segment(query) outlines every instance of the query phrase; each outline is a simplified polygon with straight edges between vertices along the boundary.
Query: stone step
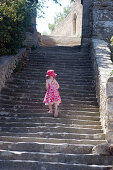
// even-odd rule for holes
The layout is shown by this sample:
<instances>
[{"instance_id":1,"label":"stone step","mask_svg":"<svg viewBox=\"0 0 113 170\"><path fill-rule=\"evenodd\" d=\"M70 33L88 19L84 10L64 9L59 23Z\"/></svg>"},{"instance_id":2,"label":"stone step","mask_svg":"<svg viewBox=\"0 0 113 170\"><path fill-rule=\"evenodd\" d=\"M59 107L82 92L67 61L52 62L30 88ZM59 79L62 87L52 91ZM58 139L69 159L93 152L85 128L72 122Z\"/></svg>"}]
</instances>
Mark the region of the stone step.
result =
<instances>
[{"instance_id":1,"label":"stone step","mask_svg":"<svg viewBox=\"0 0 113 170\"><path fill-rule=\"evenodd\" d=\"M85 154L82 155L78 154L73 154L57 153L47 153L31 152L23 152L17 151L17 153L13 151L0 150L0 160L4 159L6 160L10 159L8 160L29 160L27 161L32 160L36 161L51 162L55 162L66 163L77 164L98 165L112 165L113 156L109 157L111 156L102 156L90 154L91 155Z\"/></svg>"},{"instance_id":2,"label":"stone step","mask_svg":"<svg viewBox=\"0 0 113 170\"><path fill-rule=\"evenodd\" d=\"M66 88L70 89L72 86L73 88L80 85L87 85L85 86L89 85L87 84L95 86L95 83L92 81L93 79L92 80L90 76L88 80L87 78L87 82L85 82L86 79L85 78L83 79L79 77L77 80L77 78L72 80L70 79L71 80L67 79L69 80L62 78L64 79L57 78L59 79L57 79L60 85L60 87ZM25 86L29 86L27 87L31 86L33 87L37 86L37 88L45 88L46 79L45 81L45 79L42 79L41 82L39 78L35 80L32 80L32 81L28 79L27 78L25 82L25 79L18 78L18 79L16 78L15 82L11 81L9 81L6 83L7 87L10 83L10 85L23 86L23 85Z\"/></svg>"},{"instance_id":3,"label":"stone step","mask_svg":"<svg viewBox=\"0 0 113 170\"><path fill-rule=\"evenodd\" d=\"M46 153L44 152L53 153L63 153L80 154L91 154L92 152L93 145L71 144L64 143L60 144L47 143L29 142L4 142L0 144L0 150L3 149L1 150L17 151L21 151L25 152L23 151L34 152L41 152Z\"/></svg>"},{"instance_id":4,"label":"stone step","mask_svg":"<svg viewBox=\"0 0 113 170\"><path fill-rule=\"evenodd\" d=\"M5 122L1 122L5 119L4 118L8 119L7 117L3 117L1 118L2 120L0 123L1 128L4 127L28 127L26 128L31 127L42 128L42 129L46 127L49 128L57 129L62 128L63 131L63 129L65 130L69 128L69 130L72 129L70 130L76 131L76 129L78 130L83 129L81 130L85 129L86 131L89 130L87 131L91 130L92 132L96 130L99 132L99 131L102 132L101 129L102 129L101 125L87 125L71 124L71 125L64 123L60 124L62 123L56 123L56 125L54 125L54 123L49 122L51 123L42 122L44 123L39 123L35 122L37 123L23 122L7 122L9 121ZM14 115L14 117L18 119L17 115Z\"/></svg>"},{"instance_id":5,"label":"stone step","mask_svg":"<svg viewBox=\"0 0 113 170\"><path fill-rule=\"evenodd\" d=\"M91 68L92 70L92 62L90 58L84 59L86 58L81 58L77 59L73 58L72 60L72 58L66 59L67 58L63 59L59 58L60 59L56 58L46 59L40 58L34 59L32 58L25 62L26 66L25 64L25 68L28 67L29 67L33 65L40 65L38 64L43 65L45 65L45 67L49 65L55 64L55 66L59 66L57 65L61 66L58 68L61 69L60 67L63 66L67 67L67 68L72 65L73 66L77 69L86 68ZM40 68L38 68L36 69L40 70ZM51 60L51 64L50 62ZM35 63L34 61L35 60Z\"/></svg>"},{"instance_id":6,"label":"stone step","mask_svg":"<svg viewBox=\"0 0 113 170\"><path fill-rule=\"evenodd\" d=\"M41 66L39 67L46 66L44 67L49 66L53 65L55 68L59 68L61 70L64 68L70 69L68 68L73 69L74 69L74 72L78 71L82 71L84 68L84 71L87 70L91 71L90 70L92 71L93 70L90 65L89 67L87 66L86 68L85 63L86 62L87 64L87 62L85 59L84 66L79 67L75 66L80 64L78 63L83 61L77 60L79 61L74 62L76 61L72 61L72 63L67 62L67 63L64 64L62 60L62 64L61 62L57 63L54 61L50 63L48 62L49 63L45 62L46 63L42 62L44 63L38 62L34 62L33 64L33 62L28 64L28 66L32 68L33 67Z\"/></svg>"},{"instance_id":7,"label":"stone step","mask_svg":"<svg viewBox=\"0 0 113 170\"><path fill-rule=\"evenodd\" d=\"M89 70L85 69L87 70L81 69L83 70L75 70L73 74L70 72L66 73L64 70L59 71L61 70L56 71L58 75L58 77L56 78L63 80L68 80L69 82L70 78L72 81L72 78L79 79L81 79L85 77L85 78L89 77L93 79L93 71ZM48 68L43 72L40 73L37 69L27 68L28 69L24 69L22 72L22 73L17 74L13 75L13 80L16 76L18 79L18 77L21 78L21 76L27 76L29 74L30 76L28 77L26 78L33 78L31 77L32 75L36 76L35 77L34 76L35 80L37 75L37 78L41 78L41 82L43 80L45 80L45 76L48 69ZM27 75L26 73L27 71L28 73ZM29 72L33 71L32 72L32 73ZM19 76L20 74L20 77Z\"/></svg>"},{"instance_id":8,"label":"stone step","mask_svg":"<svg viewBox=\"0 0 113 170\"><path fill-rule=\"evenodd\" d=\"M88 90L89 87L89 90L93 90L95 87L92 83L92 85L85 84L87 85L84 84L80 84L82 85L74 85L74 87L69 86L71 87L69 88L65 86L66 87L60 86L60 87L59 91L60 89L64 94L64 92L67 93L69 92L70 93L76 92L77 90L78 89L85 90L83 89ZM45 84L41 84L44 86L41 87L40 85L39 88L36 89L36 85L34 88L33 85L30 89L26 87L27 88L20 88L19 86L17 87L18 86L11 88L8 86L4 87L3 90L8 91L12 90L13 91L17 91L17 92L22 90L26 91L25 92L29 90L30 91L37 91L41 90L42 93L44 90L44 93L46 89L45 88Z\"/></svg>"},{"instance_id":9,"label":"stone step","mask_svg":"<svg viewBox=\"0 0 113 170\"><path fill-rule=\"evenodd\" d=\"M9 99L14 98L15 95L18 100L18 98L22 99L20 98L24 98L28 97L28 99L37 98L37 101L43 102L43 101L46 91L42 93L40 92L41 93L36 93L32 94L27 92L27 93L22 92L18 93L17 92L9 91L5 92L7 91L2 91L1 93L3 94L0 96L7 96L11 98ZM63 102L68 104L69 102L66 101L66 99L69 99L70 101L73 100L75 100L71 103L74 104L78 101L82 104L82 101L85 101L83 100L77 100L78 95L82 95L82 94L81 90L80 92L75 93L77 94L72 93L74 94L70 93L69 96L69 98L68 98L68 94L60 92L61 97ZM88 96L93 96L94 93L91 91L89 92L92 94L87 93L86 92L85 90L84 97L86 93L87 96L90 95ZM87 101L86 103L88 103Z\"/></svg>"},{"instance_id":10,"label":"stone step","mask_svg":"<svg viewBox=\"0 0 113 170\"><path fill-rule=\"evenodd\" d=\"M10 98L8 97L13 98L15 97L15 99L18 98L16 99L21 98L19 99L24 98L36 98L38 102L39 101L43 101L44 96L43 98L43 96L39 98L39 95L37 94L27 94L27 97L25 93L24 95L19 94L22 96L16 95L16 96L12 94L8 94L6 93L5 95L5 90L3 93L3 89L0 95L0 98L5 97L6 98ZM67 101L67 99L72 101L75 100L77 100L75 99L81 97L79 98L83 97L82 98L86 97L87 98L91 97L94 98L95 97L96 99L96 94L94 93L84 93L76 92L76 95L75 93L73 97L73 95L69 96L70 95L66 96L65 97L64 102L66 98Z\"/></svg>"},{"instance_id":11,"label":"stone step","mask_svg":"<svg viewBox=\"0 0 113 170\"><path fill-rule=\"evenodd\" d=\"M81 73L82 75L84 71L84 75L86 72L89 77L91 75L92 76L93 71L91 70L85 69L87 70L75 70L72 74L71 72L67 74L69 75L68 77L66 73L63 72L59 74L59 78L58 76L57 79L62 80L62 81L67 79L67 81L70 81L70 79L75 77L75 80L78 75L79 77L77 78L81 78ZM14 74L13 77L16 78L14 77L18 78L22 78L21 77L25 78L25 76L28 80L28 78L32 78L33 75L35 79L38 78L40 78L41 76L41 81L44 80L45 80L45 76L42 77L42 74L45 75L46 73L46 72L40 74L39 71L34 72L32 73L25 71L21 72L18 73L20 74ZM73 81L75 81L74 79Z\"/></svg>"},{"instance_id":12,"label":"stone step","mask_svg":"<svg viewBox=\"0 0 113 170\"><path fill-rule=\"evenodd\" d=\"M10 112L10 109L12 109L12 111L17 111L17 109L20 113L21 111L25 112L29 112L29 110L32 110L34 113L36 109L38 113L48 112L48 107L44 105L43 106L43 107L39 105L40 104L34 106L30 105L26 105L28 104L24 105L20 104L19 106L19 104L17 105L11 104L13 105L9 104L4 104L3 102L1 106L0 104L0 108L2 112L3 111L5 107L5 112L8 108ZM81 104L77 104L72 106L68 106L68 104L66 104L62 106L60 104L60 108L61 108L59 112L62 113L62 111L67 110L71 110L75 111L79 110L86 110L90 112L91 111L96 111L99 109L95 107L97 106L95 105L88 105L84 104L86 105ZM82 106L82 109L81 108Z\"/></svg>"},{"instance_id":13,"label":"stone step","mask_svg":"<svg viewBox=\"0 0 113 170\"><path fill-rule=\"evenodd\" d=\"M37 170L37 166L39 170L44 170L42 169L47 170L76 170L74 169L79 170L110 170L111 167L112 169L112 165L110 166L109 164L108 166L102 165L94 165L78 164L70 164L66 163L46 162L34 161L26 160L28 161L24 160L23 161L21 160L0 160L0 167L2 167L2 170L6 170L6 169L10 170L15 169L13 170L18 170L18 166L19 168L19 170L27 170L25 169L29 170L34 169L32 170Z\"/></svg>"},{"instance_id":14,"label":"stone step","mask_svg":"<svg viewBox=\"0 0 113 170\"><path fill-rule=\"evenodd\" d=\"M26 124L23 126L22 122L21 124L22 126L17 127L18 124L8 123L2 123L0 122L1 127L0 131L3 132L1 131L5 132L3 131L10 132L15 132L19 133L23 132L26 133L30 132L28 133L32 133L41 132L39 133L48 132L46 133L50 132L57 133L55 132L62 133L72 133L87 134L87 135L90 134L97 134L102 133L104 132L100 129L96 129L84 128L80 127L82 128L76 127L53 127L39 126L35 126L33 127L32 123L31 126L27 126L27 124Z\"/></svg>"},{"instance_id":15,"label":"stone step","mask_svg":"<svg viewBox=\"0 0 113 170\"><path fill-rule=\"evenodd\" d=\"M60 53L56 53L56 55L53 53L48 53L48 55L43 55L31 54L27 57L25 61L28 62L26 61L30 61L29 60L34 62L34 60L43 62L44 61L50 61L48 60L53 61L53 60L56 61L64 61L62 60L67 61L71 62L73 60L79 60L83 59L84 61L87 60L92 61L91 57L90 56L90 55L79 53L74 54L70 53L66 54L67 53L62 54Z\"/></svg>"},{"instance_id":16,"label":"stone step","mask_svg":"<svg viewBox=\"0 0 113 170\"><path fill-rule=\"evenodd\" d=\"M18 136L22 137L20 136L29 137L33 137L46 138L44 137L49 138L64 139L64 138L67 139L73 139L77 140L75 139L81 140L79 139L94 140L105 140L105 134L101 133L92 134L82 133L84 134L80 133L82 134L74 133L65 133L61 132L63 133L53 132L31 132L31 134L28 130L27 133L25 130L25 133L23 128L23 131L12 130L14 129L13 127L11 131L10 128L8 132L5 132L8 130L4 128L1 128L1 134L2 132L3 132L2 136L7 135L7 136L9 135ZM0 137L1 135L0 133Z\"/></svg>"},{"instance_id":17,"label":"stone step","mask_svg":"<svg viewBox=\"0 0 113 170\"><path fill-rule=\"evenodd\" d=\"M47 51L45 52L50 51L63 51L63 50L67 52L76 52L77 50L77 52L81 50L81 46L79 45L72 47L63 46L59 46L47 47L40 46L40 47L39 51L38 49L32 51L32 53L37 53L37 51L41 53L42 52ZM87 48L89 49L88 46Z\"/></svg>"},{"instance_id":18,"label":"stone step","mask_svg":"<svg viewBox=\"0 0 113 170\"><path fill-rule=\"evenodd\" d=\"M57 118L57 119L53 117L39 117L36 119L37 118L33 118L29 117L29 119L27 118L18 118L18 119L15 117L7 117L5 116L4 118L0 117L0 120L4 122L4 121L13 122L28 122L37 123L42 122L42 123L46 122L51 123L65 123L70 124L85 125L100 125L100 122L95 120L86 120L82 119L82 116L80 120L79 118L77 119L71 119L61 118Z\"/></svg>"},{"instance_id":19,"label":"stone step","mask_svg":"<svg viewBox=\"0 0 113 170\"><path fill-rule=\"evenodd\" d=\"M41 109L37 108L39 109L33 108L32 109L32 110L28 108L20 108L16 106L7 106L6 104L4 108L4 106L0 106L1 113L2 112L9 112L7 113L11 112L9 113L14 113L14 114L19 112L20 113L43 113L48 112L48 108L44 108L43 110L43 108ZM75 111L79 111L92 112L97 112L100 110L97 108L87 108L83 107L85 108L81 107L77 107L72 111L75 113ZM71 113L69 112L73 113L71 112L72 110L68 108L66 108L66 109L60 108L59 114L62 113Z\"/></svg>"},{"instance_id":20,"label":"stone step","mask_svg":"<svg viewBox=\"0 0 113 170\"><path fill-rule=\"evenodd\" d=\"M58 78L56 80L60 81L60 84L61 82L64 86L75 85L82 83L86 84L89 83L95 84L95 82L92 75L90 76L85 75L87 76L84 75L84 77L82 76L77 75L79 76L77 76L76 74L76 77L72 79L73 78L69 77L65 78L64 76L60 77L56 77ZM40 75L34 82L33 80L33 84L37 85L38 86L40 84L45 83L46 80L45 75L45 73L43 77ZM8 83L12 84L16 84L18 82L13 81L14 78L12 78L12 79L6 82L6 85ZM28 83L30 82L26 82L26 85L30 84ZM19 80L19 79L20 78L16 79ZM67 81L67 85L66 83Z\"/></svg>"},{"instance_id":21,"label":"stone step","mask_svg":"<svg viewBox=\"0 0 113 170\"><path fill-rule=\"evenodd\" d=\"M8 87L4 88L3 87L2 94L12 95L13 94L18 96L18 94L28 94L29 97L29 95L33 96L35 93L35 97L37 94L37 97L41 98L45 98L44 97L46 93L46 89L36 90L38 89L27 89L26 87L25 92L23 88L13 88L15 89L11 88L6 88ZM72 97L76 97L77 94L85 93L87 96L87 92L88 93L94 94L95 92L95 88L93 87L89 87L89 90L88 87L80 87L79 89L79 85L76 89L75 87L76 90L70 89L71 90L66 89L68 90L60 88L59 91L62 98L65 99L66 96ZM81 101L80 99L79 101Z\"/></svg>"},{"instance_id":22,"label":"stone step","mask_svg":"<svg viewBox=\"0 0 113 170\"><path fill-rule=\"evenodd\" d=\"M104 143L104 144L108 142L105 140L97 140L83 139L77 140L79 139L74 140L76 139L63 139L65 138L61 139L53 138L49 138L43 137L45 138L33 137L28 136L30 137L24 137L24 134L19 135L19 137L12 135L14 136L10 136L10 134L6 133L1 133L5 136L1 136L0 134L0 139L1 143L9 141L7 142L32 142L45 143L49 143L60 144L64 143L71 144L77 144L92 145L96 145Z\"/></svg>"},{"instance_id":23,"label":"stone step","mask_svg":"<svg viewBox=\"0 0 113 170\"><path fill-rule=\"evenodd\" d=\"M66 76L67 75L67 77L71 76L73 76L75 74L80 76L83 75L83 76L86 75L92 75L93 74L93 70L89 69L90 70L86 69L84 69L80 68L82 69L77 69L72 66L68 67L64 66L63 68L63 65L61 69L59 69L59 66L55 66L55 64L51 64L53 65L48 65L46 68L44 65L40 66L39 65L30 67L30 66L26 68L23 69L23 72L27 72L25 71L31 72L29 71L37 72L38 75L39 73L40 72L41 77L43 75L44 76L46 74L47 70L52 69L54 69L56 73L60 76ZM72 75L71 72L68 72L68 70L74 70L74 74ZM40 67L43 72L41 71L38 71L37 68ZM45 70L42 69L45 67ZM66 72L63 71L66 70ZM68 75L69 74L69 76Z\"/></svg>"},{"instance_id":24,"label":"stone step","mask_svg":"<svg viewBox=\"0 0 113 170\"><path fill-rule=\"evenodd\" d=\"M86 114L87 115L82 116L82 117L81 119L81 115L68 115L70 114L67 115L63 114L59 114L59 118L64 118L65 117L67 119L75 119L86 120L99 121L100 119L100 117L98 116L94 116L90 114L90 116ZM6 117L12 118L16 118L14 117L19 118L29 118L27 119L31 118L35 118L33 117L37 118L41 117L39 118L44 117L53 117L53 115L51 114L40 114L42 113L38 114L25 114L21 113L23 114L14 114L14 116L11 114L6 115ZM0 115L0 117L4 118L3 117L5 118L5 115L2 114L1 116L1 112Z\"/></svg>"},{"instance_id":25,"label":"stone step","mask_svg":"<svg viewBox=\"0 0 113 170\"><path fill-rule=\"evenodd\" d=\"M25 101L20 100L16 101L18 100L2 100L1 98L1 104L6 105L4 104L9 105L16 105L20 106L21 104L22 108L24 105L24 107L29 105L30 106L34 107L35 106L39 107L40 108L44 106L43 101L44 100L40 101L30 101L26 100L28 101L23 100ZM65 107L67 104L69 108L72 107L77 107L75 106L79 104L82 105L83 104L85 106L92 106L90 107L94 106L98 106L97 102L95 101L86 101L74 100L76 101L72 103L74 104L69 104L69 102L65 102L62 100L63 103L61 104L63 108L64 107Z\"/></svg>"},{"instance_id":26,"label":"stone step","mask_svg":"<svg viewBox=\"0 0 113 170\"><path fill-rule=\"evenodd\" d=\"M37 98L37 95L33 95L29 97L24 96L24 95L20 97L16 96L17 97L5 94L1 94L0 97L1 101L10 100L15 101L19 101L19 100L28 102L26 101L41 102L42 102L44 97L44 96L41 98ZM77 102L75 101L97 101L95 96L91 95L93 96L84 96L86 95L82 96L77 96L75 93L75 97L70 97L72 96L66 97L65 95L65 99L63 96L63 102L65 103L69 103L70 105L70 101L71 99L71 103L74 104Z\"/></svg>"},{"instance_id":27,"label":"stone step","mask_svg":"<svg viewBox=\"0 0 113 170\"><path fill-rule=\"evenodd\" d=\"M77 118L81 118L82 115L82 119L87 120L87 119L91 120L90 119L94 120L98 120L100 115L99 112L91 112L85 111L87 112L83 111L85 112L80 111L82 112L73 111L75 112L68 112L70 111L64 113L60 112L59 115L60 118L64 118L64 117L72 119ZM14 114L12 113L0 111L0 116L7 116L9 117L14 116L22 118L26 117L30 118L28 117L38 117L36 118L41 117L51 117L52 115L53 114L49 114L45 112L41 113L40 112L34 113L29 112L27 113L19 113L19 112L15 114L14 112Z\"/></svg>"},{"instance_id":28,"label":"stone step","mask_svg":"<svg viewBox=\"0 0 113 170\"><path fill-rule=\"evenodd\" d=\"M70 77L66 78L62 77L63 78L57 78L57 80L61 83L59 84L65 87L75 86L78 85L82 84L82 83L87 85L87 84L91 83L89 84L93 83L91 84L95 85L95 83L93 79L94 78L90 76L86 78L87 77L82 77L78 76L78 77L71 79L71 77L69 78ZM43 83L44 85L46 81L45 77L40 80L40 77L35 80L31 81L30 82L28 78L28 81L25 81L24 79L16 77L15 79L13 77L12 80L9 81L5 84L10 84L23 85L23 84L27 86L27 85L31 85L33 86L37 85L37 87L39 86L40 88L40 84L42 87ZM25 82L19 82L19 80L22 81L22 80ZM16 78L16 81L13 82L13 80L15 80Z\"/></svg>"}]
</instances>

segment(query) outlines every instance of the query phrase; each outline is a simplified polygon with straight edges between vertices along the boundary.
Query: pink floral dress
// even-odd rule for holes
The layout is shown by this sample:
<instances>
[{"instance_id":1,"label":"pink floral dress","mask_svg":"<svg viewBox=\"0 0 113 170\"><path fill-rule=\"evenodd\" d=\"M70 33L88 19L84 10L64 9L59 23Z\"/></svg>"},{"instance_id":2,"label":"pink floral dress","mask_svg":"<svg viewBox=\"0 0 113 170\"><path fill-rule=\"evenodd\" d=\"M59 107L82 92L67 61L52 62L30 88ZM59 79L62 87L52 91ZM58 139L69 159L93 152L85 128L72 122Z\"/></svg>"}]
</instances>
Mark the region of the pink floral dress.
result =
<instances>
[{"instance_id":1,"label":"pink floral dress","mask_svg":"<svg viewBox=\"0 0 113 170\"><path fill-rule=\"evenodd\" d=\"M49 85L48 83L48 88L43 102L46 104L44 105L59 103L57 104L61 103L61 100L57 85L54 79L53 79Z\"/></svg>"}]
</instances>

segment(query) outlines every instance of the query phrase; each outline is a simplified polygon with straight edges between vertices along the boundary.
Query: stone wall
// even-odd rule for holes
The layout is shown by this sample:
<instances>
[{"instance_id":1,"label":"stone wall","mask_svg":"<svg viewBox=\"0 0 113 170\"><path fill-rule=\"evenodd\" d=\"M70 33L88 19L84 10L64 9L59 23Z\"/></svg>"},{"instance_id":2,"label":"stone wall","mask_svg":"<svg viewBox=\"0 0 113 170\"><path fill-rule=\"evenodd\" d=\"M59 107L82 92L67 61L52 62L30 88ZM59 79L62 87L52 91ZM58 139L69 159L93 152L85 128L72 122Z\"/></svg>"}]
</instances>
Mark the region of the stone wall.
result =
<instances>
[{"instance_id":1,"label":"stone wall","mask_svg":"<svg viewBox=\"0 0 113 170\"><path fill-rule=\"evenodd\" d=\"M27 32L25 34L25 39L23 43L24 46L27 47L34 47L32 46L36 47L39 46L38 35L37 37L36 23L36 17L37 13L36 15L36 10L34 10L34 15L31 20L31 25L33 25L27 28Z\"/></svg>"},{"instance_id":2,"label":"stone wall","mask_svg":"<svg viewBox=\"0 0 113 170\"><path fill-rule=\"evenodd\" d=\"M0 57L0 92L3 86L4 88L5 82L8 81L6 80L10 78L12 73L13 73L13 71L16 67L17 63L24 57L27 55L27 52L25 48L23 49L21 49L17 55L13 56L6 56Z\"/></svg>"},{"instance_id":3,"label":"stone wall","mask_svg":"<svg viewBox=\"0 0 113 170\"><path fill-rule=\"evenodd\" d=\"M82 27L82 7L83 9L81 2L81 0L76 0L72 7L72 9L70 13L66 18L65 20L61 22L58 26L51 34L51 36L72 36L81 37Z\"/></svg>"},{"instance_id":4,"label":"stone wall","mask_svg":"<svg viewBox=\"0 0 113 170\"><path fill-rule=\"evenodd\" d=\"M82 27L82 46L87 45L89 44L91 39L92 33L92 4L93 0L83 0L83 12Z\"/></svg>"},{"instance_id":5,"label":"stone wall","mask_svg":"<svg viewBox=\"0 0 113 170\"><path fill-rule=\"evenodd\" d=\"M93 60L95 73L96 87L96 93L100 109L100 117L103 129L106 135L106 138L108 142L112 143L113 141L113 77L110 77L110 73L113 69L113 64L111 60L111 54L109 46L110 37L113 35L113 1L111 0L93 0L92 20L93 22L92 27L93 25L91 49L92 47L91 55Z\"/></svg>"}]
</instances>

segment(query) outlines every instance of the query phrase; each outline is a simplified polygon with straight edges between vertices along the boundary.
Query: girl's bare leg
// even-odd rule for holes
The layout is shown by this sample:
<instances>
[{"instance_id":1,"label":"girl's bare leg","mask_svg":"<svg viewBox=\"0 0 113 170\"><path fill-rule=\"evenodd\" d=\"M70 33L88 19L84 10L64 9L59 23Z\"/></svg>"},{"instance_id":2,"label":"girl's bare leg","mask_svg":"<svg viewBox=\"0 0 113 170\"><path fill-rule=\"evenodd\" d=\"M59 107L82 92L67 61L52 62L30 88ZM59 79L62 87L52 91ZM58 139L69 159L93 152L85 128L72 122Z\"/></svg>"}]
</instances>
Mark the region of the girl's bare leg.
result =
<instances>
[{"instance_id":1,"label":"girl's bare leg","mask_svg":"<svg viewBox=\"0 0 113 170\"><path fill-rule=\"evenodd\" d=\"M53 112L52 109L52 105L51 104L47 105L49 106L49 112L47 113L52 113Z\"/></svg>"},{"instance_id":2,"label":"girl's bare leg","mask_svg":"<svg viewBox=\"0 0 113 170\"><path fill-rule=\"evenodd\" d=\"M53 104L55 105L55 110L54 117L58 117L58 103Z\"/></svg>"}]
</instances>

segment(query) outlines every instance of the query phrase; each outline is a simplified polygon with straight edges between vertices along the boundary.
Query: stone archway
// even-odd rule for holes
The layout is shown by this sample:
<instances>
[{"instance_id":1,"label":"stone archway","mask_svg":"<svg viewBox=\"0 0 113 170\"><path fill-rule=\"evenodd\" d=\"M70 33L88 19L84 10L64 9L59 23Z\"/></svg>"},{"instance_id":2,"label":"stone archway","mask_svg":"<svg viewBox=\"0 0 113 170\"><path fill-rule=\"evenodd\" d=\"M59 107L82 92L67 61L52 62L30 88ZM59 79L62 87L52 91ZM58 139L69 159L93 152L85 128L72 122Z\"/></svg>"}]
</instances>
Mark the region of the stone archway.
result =
<instances>
[{"instance_id":1,"label":"stone archway","mask_svg":"<svg viewBox=\"0 0 113 170\"><path fill-rule=\"evenodd\" d=\"M77 16L75 12L73 16L73 22L72 20L73 26L73 30L72 35L75 35L76 33L76 26Z\"/></svg>"}]
</instances>

